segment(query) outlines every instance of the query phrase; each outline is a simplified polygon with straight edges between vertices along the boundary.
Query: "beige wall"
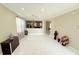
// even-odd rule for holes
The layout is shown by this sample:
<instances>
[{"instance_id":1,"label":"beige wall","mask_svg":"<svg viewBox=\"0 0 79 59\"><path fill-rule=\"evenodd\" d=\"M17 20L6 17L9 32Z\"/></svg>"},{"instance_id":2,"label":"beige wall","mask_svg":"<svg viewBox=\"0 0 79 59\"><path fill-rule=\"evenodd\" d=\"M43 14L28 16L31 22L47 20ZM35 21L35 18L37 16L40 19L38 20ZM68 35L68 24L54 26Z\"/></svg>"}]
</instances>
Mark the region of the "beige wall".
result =
<instances>
[{"instance_id":1,"label":"beige wall","mask_svg":"<svg viewBox=\"0 0 79 59\"><path fill-rule=\"evenodd\" d=\"M0 5L0 41L2 41L4 37L8 35L10 33L14 33L12 34L16 33L16 15L6 8L4 6Z\"/></svg>"},{"instance_id":2,"label":"beige wall","mask_svg":"<svg viewBox=\"0 0 79 59\"><path fill-rule=\"evenodd\" d=\"M0 5L0 42L4 41L6 37L7 37L9 33L11 33L15 34L16 32L16 14L15 14L6 8L4 6Z\"/></svg>"},{"instance_id":3,"label":"beige wall","mask_svg":"<svg viewBox=\"0 0 79 59\"><path fill-rule=\"evenodd\" d=\"M74 48L78 49L79 51L79 30L78 32L79 24L79 9L75 10L71 12L58 17L55 18L51 21L55 23L51 23L54 24L54 27L52 27L52 32L54 32L54 30L58 30L58 31L60 35L58 36L62 36L65 35L69 36L70 40L70 45ZM53 35L53 34L52 33L52 35Z\"/></svg>"}]
</instances>

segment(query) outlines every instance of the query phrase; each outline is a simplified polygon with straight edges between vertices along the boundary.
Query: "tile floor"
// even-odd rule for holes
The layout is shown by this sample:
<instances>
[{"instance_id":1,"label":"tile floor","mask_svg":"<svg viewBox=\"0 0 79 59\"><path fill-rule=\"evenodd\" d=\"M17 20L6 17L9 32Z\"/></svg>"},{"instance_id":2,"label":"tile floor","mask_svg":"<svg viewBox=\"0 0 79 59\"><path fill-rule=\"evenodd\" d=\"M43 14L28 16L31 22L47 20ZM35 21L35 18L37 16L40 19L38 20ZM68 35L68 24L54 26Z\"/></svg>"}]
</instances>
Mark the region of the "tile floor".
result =
<instances>
[{"instance_id":1,"label":"tile floor","mask_svg":"<svg viewBox=\"0 0 79 59\"><path fill-rule=\"evenodd\" d=\"M12 55L76 55L76 53L71 51L71 50L67 48L69 47L64 47L61 45L55 40L47 35L30 35L26 36L22 39L20 40L20 44L17 48L13 53Z\"/></svg>"}]
</instances>

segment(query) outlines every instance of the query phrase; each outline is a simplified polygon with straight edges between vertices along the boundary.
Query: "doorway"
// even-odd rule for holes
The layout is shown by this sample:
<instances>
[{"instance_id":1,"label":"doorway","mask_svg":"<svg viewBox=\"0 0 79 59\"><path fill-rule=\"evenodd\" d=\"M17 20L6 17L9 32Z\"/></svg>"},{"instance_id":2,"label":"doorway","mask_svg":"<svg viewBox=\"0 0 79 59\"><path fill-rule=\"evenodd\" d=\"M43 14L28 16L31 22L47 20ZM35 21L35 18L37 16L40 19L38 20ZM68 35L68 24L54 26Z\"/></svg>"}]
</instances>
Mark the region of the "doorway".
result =
<instances>
[{"instance_id":1,"label":"doorway","mask_svg":"<svg viewBox=\"0 0 79 59\"><path fill-rule=\"evenodd\" d=\"M46 34L50 35L51 27L51 21L46 21Z\"/></svg>"}]
</instances>

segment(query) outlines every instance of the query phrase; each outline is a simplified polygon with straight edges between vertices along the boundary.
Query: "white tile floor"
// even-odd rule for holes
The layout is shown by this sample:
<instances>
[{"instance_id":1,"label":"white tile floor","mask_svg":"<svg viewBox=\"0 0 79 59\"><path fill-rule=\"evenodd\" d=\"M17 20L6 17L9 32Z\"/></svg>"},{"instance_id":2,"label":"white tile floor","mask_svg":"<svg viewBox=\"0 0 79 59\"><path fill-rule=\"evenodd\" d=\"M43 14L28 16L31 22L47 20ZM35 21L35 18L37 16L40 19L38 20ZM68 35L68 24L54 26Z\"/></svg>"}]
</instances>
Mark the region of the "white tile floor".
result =
<instances>
[{"instance_id":1,"label":"white tile floor","mask_svg":"<svg viewBox=\"0 0 79 59\"><path fill-rule=\"evenodd\" d=\"M74 55L77 54L71 51L71 50L66 47L61 46L58 42L53 39L52 40L49 36L45 35L27 35L29 36L25 36L22 40L21 38L20 44L16 50L14 51L12 55Z\"/></svg>"}]
</instances>

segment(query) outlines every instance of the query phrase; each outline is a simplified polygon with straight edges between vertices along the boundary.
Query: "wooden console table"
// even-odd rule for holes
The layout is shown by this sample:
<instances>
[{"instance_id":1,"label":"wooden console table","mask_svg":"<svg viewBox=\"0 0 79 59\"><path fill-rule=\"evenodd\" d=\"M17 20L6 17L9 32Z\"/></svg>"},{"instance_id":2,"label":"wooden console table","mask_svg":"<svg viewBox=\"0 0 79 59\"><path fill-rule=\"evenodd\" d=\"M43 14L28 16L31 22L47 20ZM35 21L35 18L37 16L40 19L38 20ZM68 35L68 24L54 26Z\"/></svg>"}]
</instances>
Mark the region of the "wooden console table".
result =
<instances>
[{"instance_id":1,"label":"wooden console table","mask_svg":"<svg viewBox=\"0 0 79 59\"><path fill-rule=\"evenodd\" d=\"M17 36L13 36L12 38L7 39L7 40L2 42L1 45L1 47L3 55L11 55L14 50L16 49L19 44L19 38Z\"/></svg>"}]
</instances>

